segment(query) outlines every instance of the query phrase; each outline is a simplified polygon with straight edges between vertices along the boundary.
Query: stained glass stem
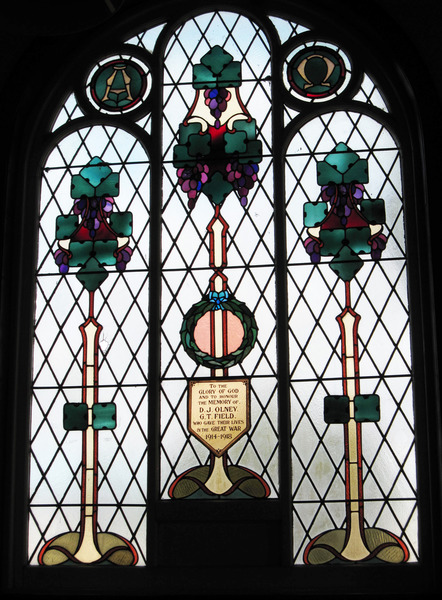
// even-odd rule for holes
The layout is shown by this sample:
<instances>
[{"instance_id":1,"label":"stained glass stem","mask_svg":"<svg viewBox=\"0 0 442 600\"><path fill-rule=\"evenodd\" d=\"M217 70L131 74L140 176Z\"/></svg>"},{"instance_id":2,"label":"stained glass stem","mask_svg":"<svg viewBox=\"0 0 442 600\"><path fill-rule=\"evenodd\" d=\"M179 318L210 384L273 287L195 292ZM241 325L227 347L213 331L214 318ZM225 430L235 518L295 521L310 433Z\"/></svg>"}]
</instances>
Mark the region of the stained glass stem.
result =
<instances>
[{"instance_id":1,"label":"stained glass stem","mask_svg":"<svg viewBox=\"0 0 442 600\"><path fill-rule=\"evenodd\" d=\"M94 292L89 292L89 316L87 320L80 328L83 340L83 396L82 400L87 406L88 421L87 428L83 433L82 458L81 514L80 545L74 557L82 562L89 563L99 559L101 555L97 548L96 540L97 526L97 504L98 488L97 483L98 461L98 439L97 432L93 427L93 407L98 401L98 349L99 337L102 327L95 319L93 315L94 305Z\"/></svg>"},{"instance_id":2,"label":"stained glass stem","mask_svg":"<svg viewBox=\"0 0 442 600\"><path fill-rule=\"evenodd\" d=\"M409 553L405 545L394 533L378 528L364 528L364 509L362 467L362 451L361 422L356 419L356 397L360 398L359 354L358 349L358 328L360 317L351 306L350 281L345 281L345 308L337 318L341 332L341 348L343 391L344 398L348 399L349 419L344 425L345 471L345 488L346 510L345 528L327 531L315 537L307 546L304 553L304 562L308 564L323 564L337 559L354 562L367 561L371 559L380 560L390 563L400 563L408 560Z\"/></svg>"},{"instance_id":3,"label":"stained glass stem","mask_svg":"<svg viewBox=\"0 0 442 600\"><path fill-rule=\"evenodd\" d=\"M80 532L68 532L55 537L44 546L39 555L40 564L53 565L60 564L70 560L74 563L88 564L110 562L115 564L128 565L136 564L138 558L135 548L120 535L111 533L98 533L97 515L98 499L98 431L94 426L94 408L98 403L98 361L99 337L102 327L94 318L94 291L89 291L89 314L87 319L80 327L83 343L82 392L82 402L87 408L87 425L82 434L82 466Z\"/></svg>"},{"instance_id":4,"label":"stained glass stem","mask_svg":"<svg viewBox=\"0 0 442 600\"><path fill-rule=\"evenodd\" d=\"M216 206L214 217L209 227L210 245L211 250L210 257L210 265L215 271L215 275L212 279L213 292L224 292L227 287L226 281L217 270L223 267L225 263L226 251L226 235L228 227L227 223L221 218L219 206ZM207 489L216 494L223 494L230 490L233 485L226 471L226 463L225 456L217 457L213 453L211 463L211 469L209 477L205 484ZM226 332L226 324L223 310L217 310L212 312L211 317L211 342L214 356L221 357L225 354ZM228 369L215 369L213 373L213 377L222 377L228 374Z\"/></svg>"},{"instance_id":5,"label":"stained glass stem","mask_svg":"<svg viewBox=\"0 0 442 600\"><path fill-rule=\"evenodd\" d=\"M355 396L360 393L358 341L358 325L361 317L351 308L350 282L346 280L345 285L346 306L337 319L341 330L343 393L349 400L349 422L344 425L345 454L346 506L346 526L347 534L345 546L342 552L342 556L350 560L362 560L370 554L365 542L363 524L363 494L362 471L361 436L361 425L355 421Z\"/></svg>"},{"instance_id":6,"label":"stained glass stem","mask_svg":"<svg viewBox=\"0 0 442 600\"><path fill-rule=\"evenodd\" d=\"M231 489L233 484L226 473L224 456L218 457L212 454L212 469L209 477L205 484L207 489L215 494L222 495Z\"/></svg>"}]
</instances>

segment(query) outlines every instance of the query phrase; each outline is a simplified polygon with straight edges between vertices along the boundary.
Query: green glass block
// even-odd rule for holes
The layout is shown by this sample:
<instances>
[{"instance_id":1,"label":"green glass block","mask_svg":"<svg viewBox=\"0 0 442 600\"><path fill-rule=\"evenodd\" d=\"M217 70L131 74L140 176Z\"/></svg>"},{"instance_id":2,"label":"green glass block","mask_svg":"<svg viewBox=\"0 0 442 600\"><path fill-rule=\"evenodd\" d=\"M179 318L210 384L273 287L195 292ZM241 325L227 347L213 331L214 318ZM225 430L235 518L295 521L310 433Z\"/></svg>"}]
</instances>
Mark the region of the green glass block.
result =
<instances>
[{"instance_id":1,"label":"green glass block","mask_svg":"<svg viewBox=\"0 0 442 600\"><path fill-rule=\"evenodd\" d=\"M354 399L355 409L355 421L360 422L378 422L380 419L380 397L376 394L369 395L356 395Z\"/></svg>"},{"instance_id":2,"label":"green glass block","mask_svg":"<svg viewBox=\"0 0 442 600\"><path fill-rule=\"evenodd\" d=\"M194 89L201 89L207 87L212 88L216 86L216 78L210 70L205 66L201 64L193 66L193 85Z\"/></svg>"},{"instance_id":3,"label":"green glass block","mask_svg":"<svg viewBox=\"0 0 442 600\"><path fill-rule=\"evenodd\" d=\"M332 395L324 397L324 421L329 424L348 423L350 418L349 409L349 397L345 395L337 396L339 395Z\"/></svg>"},{"instance_id":4,"label":"green glass block","mask_svg":"<svg viewBox=\"0 0 442 600\"><path fill-rule=\"evenodd\" d=\"M368 183L368 161L365 159L359 159L357 163L347 170L343 175L343 182L346 183L358 182L359 183Z\"/></svg>"},{"instance_id":5,"label":"green glass block","mask_svg":"<svg viewBox=\"0 0 442 600\"><path fill-rule=\"evenodd\" d=\"M330 268L344 281L351 281L363 265L363 261L353 252L347 246L343 246L341 250L329 264Z\"/></svg>"},{"instance_id":6,"label":"green glass block","mask_svg":"<svg viewBox=\"0 0 442 600\"><path fill-rule=\"evenodd\" d=\"M212 177L208 182L204 184L203 189L204 194L206 195L213 204L217 205L221 204L232 190L232 185L224 179L220 172L215 172Z\"/></svg>"},{"instance_id":7,"label":"green glass block","mask_svg":"<svg viewBox=\"0 0 442 600\"><path fill-rule=\"evenodd\" d=\"M80 175L73 175L71 181L71 197L75 199L79 198L83 195L90 197L95 197L95 188L85 179Z\"/></svg>"},{"instance_id":8,"label":"green glass block","mask_svg":"<svg viewBox=\"0 0 442 600\"><path fill-rule=\"evenodd\" d=\"M113 254L117 252L118 244L116 240L97 240L94 244L94 251L96 260L102 265L110 266L116 264L116 256Z\"/></svg>"},{"instance_id":9,"label":"green glass block","mask_svg":"<svg viewBox=\"0 0 442 600\"><path fill-rule=\"evenodd\" d=\"M69 431L82 430L86 430L88 425L88 411L87 404L83 403L66 403L63 408L63 426L65 430Z\"/></svg>"},{"instance_id":10,"label":"green glass block","mask_svg":"<svg viewBox=\"0 0 442 600\"><path fill-rule=\"evenodd\" d=\"M338 254L342 247L345 239L345 231L342 229L321 229L319 237L323 245L320 250L322 256L334 256Z\"/></svg>"},{"instance_id":11,"label":"green glass block","mask_svg":"<svg viewBox=\"0 0 442 600\"><path fill-rule=\"evenodd\" d=\"M343 178L342 174L338 172L335 168L326 163L327 162L322 161L317 164L317 181L318 185L327 185L330 183L334 183L339 184L343 182Z\"/></svg>"},{"instance_id":12,"label":"green glass block","mask_svg":"<svg viewBox=\"0 0 442 600\"><path fill-rule=\"evenodd\" d=\"M93 157L86 167L83 168L80 172L80 176L86 180L95 188L105 179L109 176L112 172L111 168L98 157Z\"/></svg>"},{"instance_id":13,"label":"green glass block","mask_svg":"<svg viewBox=\"0 0 442 600\"><path fill-rule=\"evenodd\" d=\"M304 204L304 223L305 227L314 227L319 226L324 219L327 214L328 210L328 206L326 202L321 202L315 203L309 202Z\"/></svg>"},{"instance_id":14,"label":"green glass block","mask_svg":"<svg viewBox=\"0 0 442 600\"><path fill-rule=\"evenodd\" d=\"M119 173L112 173L96 187L95 195L99 197L108 196L114 197L119 195Z\"/></svg>"},{"instance_id":15,"label":"green glass block","mask_svg":"<svg viewBox=\"0 0 442 600\"><path fill-rule=\"evenodd\" d=\"M62 215L57 217L56 222L56 240L64 240L69 239L78 227L78 215L70 215L64 216Z\"/></svg>"},{"instance_id":16,"label":"green glass block","mask_svg":"<svg viewBox=\"0 0 442 600\"><path fill-rule=\"evenodd\" d=\"M79 175L73 175L71 182L71 197L78 198L85 194L87 197L102 196L118 196L119 192L119 174L113 173L109 166L98 157L94 157L88 164L88 165L81 170Z\"/></svg>"},{"instance_id":17,"label":"green glass block","mask_svg":"<svg viewBox=\"0 0 442 600\"><path fill-rule=\"evenodd\" d=\"M262 142L258 140L253 140L246 143L246 151L238 157L239 162L245 163L251 160L256 163L261 162L262 158Z\"/></svg>"},{"instance_id":18,"label":"green glass block","mask_svg":"<svg viewBox=\"0 0 442 600\"><path fill-rule=\"evenodd\" d=\"M340 142L334 149L331 153L329 153L325 159L325 162L332 166L335 169L342 174L348 171L350 167L356 163L359 159L359 156L348 148L345 143Z\"/></svg>"},{"instance_id":19,"label":"green glass block","mask_svg":"<svg viewBox=\"0 0 442 600\"><path fill-rule=\"evenodd\" d=\"M190 157L189 152L187 145L176 145L173 150L173 164L175 168L183 167L187 164L192 164L194 161L194 159Z\"/></svg>"},{"instance_id":20,"label":"green glass block","mask_svg":"<svg viewBox=\"0 0 442 600\"><path fill-rule=\"evenodd\" d=\"M210 51L202 57L201 62L204 65L215 75L220 75L227 65L232 62L233 58L232 56L218 45L212 47Z\"/></svg>"},{"instance_id":21,"label":"green glass block","mask_svg":"<svg viewBox=\"0 0 442 600\"><path fill-rule=\"evenodd\" d=\"M69 260L69 266L84 266L92 256L94 251L94 243L91 241L82 241L78 242L76 241L70 243L69 249L72 255L72 256Z\"/></svg>"},{"instance_id":22,"label":"green glass block","mask_svg":"<svg viewBox=\"0 0 442 600\"><path fill-rule=\"evenodd\" d=\"M317 163L317 181L319 185L326 185L329 183L349 183L353 182L364 183L368 183L368 163L366 159L360 159L356 153L352 151L343 143L339 143L331 153L327 155L324 161Z\"/></svg>"},{"instance_id":23,"label":"green glass block","mask_svg":"<svg viewBox=\"0 0 442 600\"><path fill-rule=\"evenodd\" d=\"M186 125L181 123L179 127L179 144L187 144L188 140L191 135L195 135L201 133L202 127L200 123L190 123Z\"/></svg>"},{"instance_id":24,"label":"green glass block","mask_svg":"<svg viewBox=\"0 0 442 600\"><path fill-rule=\"evenodd\" d=\"M324 70L324 62L322 57L312 57L308 62L308 73L312 81L322 81L325 79Z\"/></svg>"},{"instance_id":25,"label":"green glass block","mask_svg":"<svg viewBox=\"0 0 442 600\"><path fill-rule=\"evenodd\" d=\"M233 122L233 127L237 132L241 131L245 132L248 140L255 140L256 136L256 119L245 120L241 119L242 120L237 120Z\"/></svg>"},{"instance_id":26,"label":"green glass block","mask_svg":"<svg viewBox=\"0 0 442 600\"><path fill-rule=\"evenodd\" d=\"M241 84L241 68L240 63L236 61L232 61L232 62L224 68L222 72L218 78L218 84L227 87L239 87Z\"/></svg>"},{"instance_id":27,"label":"green glass block","mask_svg":"<svg viewBox=\"0 0 442 600\"><path fill-rule=\"evenodd\" d=\"M360 207L361 212L364 217L368 223L373 224L381 224L385 223L385 205L384 200L380 199L366 199L361 202Z\"/></svg>"},{"instance_id":28,"label":"green glass block","mask_svg":"<svg viewBox=\"0 0 442 600\"><path fill-rule=\"evenodd\" d=\"M211 145L211 136L208 134L200 135L202 134L191 134L188 139L188 151L189 155L194 156L201 155L205 156L210 153Z\"/></svg>"},{"instance_id":29,"label":"green glass block","mask_svg":"<svg viewBox=\"0 0 442 600\"><path fill-rule=\"evenodd\" d=\"M120 212L111 214L109 219L109 223L112 229L118 237L127 237L132 235L132 227L133 217L131 212Z\"/></svg>"},{"instance_id":30,"label":"green glass block","mask_svg":"<svg viewBox=\"0 0 442 600\"><path fill-rule=\"evenodd\" d=\"M111 89L124 90L126 86L126 83L121 70L116 70L114 74L114 78L112 82L112 86Z\"/></svg>"},{"instance_id":31,"label":"green glass block","mask_svg":"<svg viewBox=\"0 0 442 600\"><path fill-rule=\"evenodd\" d=\"M116 427L116 405L113 403L98 403L93 405L92 410L92 425L94 430L113 429Z\"/></svg>"},{"instance_id":32,"label":"green glass block","mask_svg":"<svg viewBox=\"0 0 442 600\"><path fill-rule=\"evenodd\" d=\"M364 253L370 253L372 247L367 243L371 235L370 227L363 227L361 228L349 228L345 230L346 237L348 245L351 249L351 250L357 254Z\"/></svg>"},{"instance_id":33,"label":"green glass block","mask_svg":"<svg viewBox=\"0 0 442 600\"><path fill-rule=\"evenodd\" d=\"M224 135L225 145L225 153L232 153L237 152L242 154L246 152L247 148L246 142L247 138L245 131L238 131L234 133L227 133Z\"/></svg>"},{"instance_id":34,"label":"green glass block","mask_svg":"<svg viewBox=\"0 0 442 600\"><path fill-rule=\"evenodd\" d=\"M91 257L88 261L80 270L76 275L77 278L87 290L91 292L97 290L101 284L105 281L108 276L107 272L98 262L95 257Z\"/></svg>"}]
</instances>

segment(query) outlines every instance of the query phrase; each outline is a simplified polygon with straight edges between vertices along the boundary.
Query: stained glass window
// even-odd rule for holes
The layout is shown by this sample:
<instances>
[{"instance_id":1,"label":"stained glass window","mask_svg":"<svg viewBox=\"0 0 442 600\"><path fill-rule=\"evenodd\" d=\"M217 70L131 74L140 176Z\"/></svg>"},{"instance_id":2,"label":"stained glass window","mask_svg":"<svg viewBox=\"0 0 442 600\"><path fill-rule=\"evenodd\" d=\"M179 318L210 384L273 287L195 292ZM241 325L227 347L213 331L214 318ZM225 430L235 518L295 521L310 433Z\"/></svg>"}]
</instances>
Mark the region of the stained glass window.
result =
<instances>
[{"instance_id":1,"label":"stained glass window","mask_svg":"<svg viewBox=\"0 0 442 600\"><path fill-rule=\"evenodd\" d=\"M46 130L46 152L41 164L35 290L30 417L27 564L50 574L54 567L124 567L126 573L139 573L179 555L179 564L192 564L193 549L184 557L181 523L186 523L197 541L216 534L222 553L234 543L232 531L260 523L279 552L269 562L310 573L324 565L418 565L422 557L416 438L416 395L410 293L409 246L406 236L407 173L400 122L375 70L350 43L315 26L315 21L279 11L207 8L193 13L180 4L176 16L134 22L79 63ZM234 554L247 566L268 543L263 537L253 559ZM218 519L227 518L225 540Z\"/></svg>"},{"instance_id":2,"label":"stained glass window","mask_svg":"<svg viewBox=\"0 0 442 600\"><path fill-rule=\"evenodd\" d=\"M270 54L268 41L262 31L248 19L235 13L210 13L186 22L172 37L165 51L164 116L166 125L164 132L163 277L163 300L162 335L163 392L162 403L162 489L173 495L188 494L179 490L189 485L191 475L195 493L235 497L242 494L241 488L259 496L278 493L276 378L274 248L274 230L272 193L271 128ZM206 434L213 440L212 448L249 428L225 453L211 452L213 463L231 460L233 465L222 469L227 475L224 486L206 485L208 466L195 471L195 464L207 465L207 449L187 431L187 379L210 376L250 378L249 402L250 424L241 423L247 419L226 419L227 426L219 428L205 410L199 437ZM183 327L190 328L192 318L203 330L204 320L195 316L211 304L211 294L222 295L221 311L205 311L206 320L226 319L224 336L232 340L231 348L218 352L226 358L214 360L198 343L193 346L201 361L184 339L184 346L176 336L176 319L184 319ZM189 469L191 473L179 483L174 481ZM193 187L193 181L202 182L201 192ZM197 303L208 291L209 295L202 306ZM220 135L226 148L218 149ZM198 171L194 180L189 170ZM194 161L193 156L206 157Z\"/></svg>"},{"instance_id":3,"label":"stained glass window","mask_svg":"<svg viewBox=\"0 0 442 600\"><path fill-rule=\"evenodd\" d=\"M141 142L119 128L92 126L66 136L51 152L45 164L42 189L35 325L30 507L30 560L49 564L62 558L66 560L75 554L78 538L74 535L80 522L82 533L92 518L96 534L111 530L133 541L132 560L144 560L146 508L147 412L146 408L148 344L148 284L149 170L147 156ZM63 549L49 552L47 547L39 548L41 537ZM89 484L90 464L95 462L94 480ZM97 560L98 552L91 543L90 556ZM88 552L83 552L76 558L89 562ZM97 496L100 507L98 521L95 507ZM134 531L141 533L134 541Z\"/></svg>"}]
</instances>

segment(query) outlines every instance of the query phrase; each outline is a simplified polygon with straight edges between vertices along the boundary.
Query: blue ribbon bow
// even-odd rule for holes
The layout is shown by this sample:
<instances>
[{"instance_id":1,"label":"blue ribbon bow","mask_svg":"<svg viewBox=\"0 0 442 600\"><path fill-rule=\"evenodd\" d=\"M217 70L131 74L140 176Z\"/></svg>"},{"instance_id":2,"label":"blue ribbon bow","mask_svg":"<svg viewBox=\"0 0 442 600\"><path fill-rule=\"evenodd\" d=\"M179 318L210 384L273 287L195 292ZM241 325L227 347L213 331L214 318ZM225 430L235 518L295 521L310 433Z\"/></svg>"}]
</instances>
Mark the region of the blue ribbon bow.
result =
<instances>
[{"instance_id":1,"label":"blue ribbon bow","mask_svg":"<svg viewBox=\"0 0 442 600\"><path fill-rule=\"evenodd\" d=\"M220 310L218 309L224 310L224 307L222 305L228 298L228 293L227 291L215 292L211 291L210 293L209 291L209 299L214 305L211 310Z\"/></svg>"}]
</instances>

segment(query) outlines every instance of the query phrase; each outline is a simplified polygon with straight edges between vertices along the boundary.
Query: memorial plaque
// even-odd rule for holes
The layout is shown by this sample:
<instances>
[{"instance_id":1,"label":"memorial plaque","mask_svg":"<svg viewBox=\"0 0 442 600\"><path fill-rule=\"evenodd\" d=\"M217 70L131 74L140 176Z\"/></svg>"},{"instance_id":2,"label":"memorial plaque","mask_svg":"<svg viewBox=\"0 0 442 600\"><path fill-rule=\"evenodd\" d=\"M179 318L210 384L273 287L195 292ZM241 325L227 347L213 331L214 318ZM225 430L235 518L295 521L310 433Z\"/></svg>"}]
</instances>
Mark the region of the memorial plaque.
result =
<instances>
[{"instance_id":1,"label":"memorial plaque","mask_svg":"<svg viewBox=\"0 0 442 600\"><path fill-rule=\"evenodd\" d=\"M250 428L250 383L248 378L215 378L211 379L205 379L189 380L189 394L188 429L196 437L218 457L222 456L227 449L238 441Z\"/></svg>"}]
</instances>

